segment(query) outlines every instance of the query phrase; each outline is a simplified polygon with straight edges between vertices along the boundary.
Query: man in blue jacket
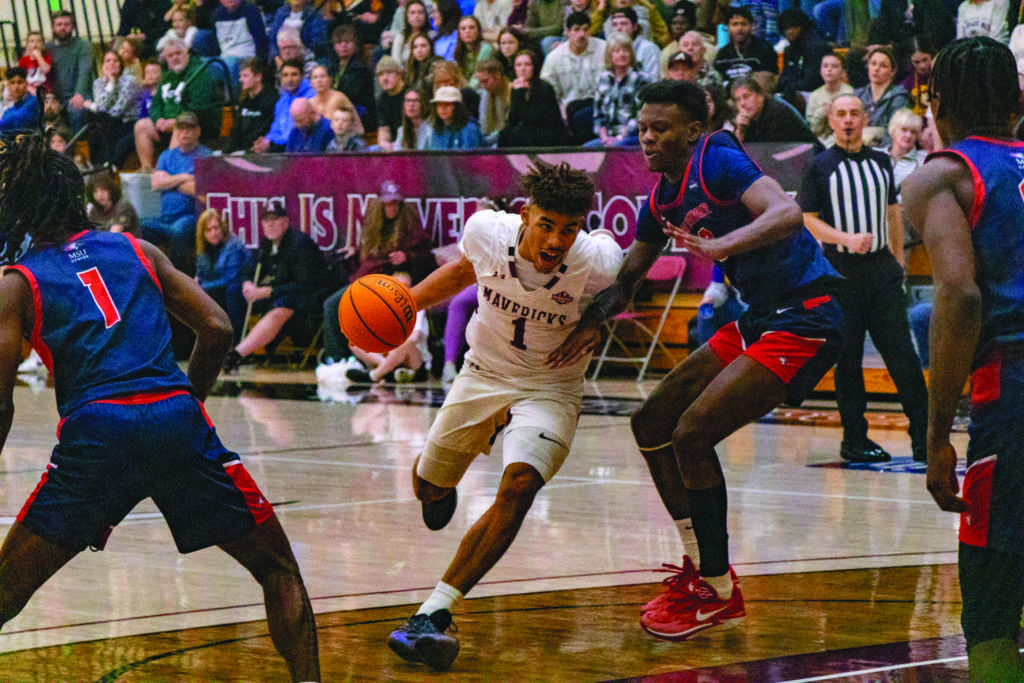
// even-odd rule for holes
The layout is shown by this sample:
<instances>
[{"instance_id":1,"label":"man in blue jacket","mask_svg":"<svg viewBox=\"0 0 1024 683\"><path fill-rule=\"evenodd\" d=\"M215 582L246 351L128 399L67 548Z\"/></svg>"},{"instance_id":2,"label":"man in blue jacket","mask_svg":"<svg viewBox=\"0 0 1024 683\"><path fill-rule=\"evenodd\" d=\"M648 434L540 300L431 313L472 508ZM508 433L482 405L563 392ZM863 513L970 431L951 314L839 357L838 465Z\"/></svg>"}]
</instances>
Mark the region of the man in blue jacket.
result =
<instances>
[{"instance_id":1,"label":"man in blue jacket","mask_svg":"<svg viewBox=\"0 0 1024 683\"><path fill-rule=\"evenodd\" d=\"M303 77L303 64L301 59L289 59L282 63L279 71L280 89L281 94L274 111L274 119L270 130L267 135L256 140L253 146L253 151L260 153L271 151L282 152L295 125L291 112L291 105L298 98L311 98L315 95L315 91L307 80Z\"/></svg>"}]
</instances>

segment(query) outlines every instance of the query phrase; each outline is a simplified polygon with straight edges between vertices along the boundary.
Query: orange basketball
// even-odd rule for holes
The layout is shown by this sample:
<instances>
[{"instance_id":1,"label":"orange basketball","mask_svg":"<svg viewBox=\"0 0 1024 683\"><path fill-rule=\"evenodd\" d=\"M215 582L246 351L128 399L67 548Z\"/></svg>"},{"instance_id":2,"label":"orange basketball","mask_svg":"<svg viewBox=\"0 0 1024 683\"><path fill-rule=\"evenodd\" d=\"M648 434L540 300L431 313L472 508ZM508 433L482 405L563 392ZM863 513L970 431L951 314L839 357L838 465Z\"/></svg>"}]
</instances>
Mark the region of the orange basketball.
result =
<instances>
[{"instance_id":1,"label":"orange basketball","mask_svg":"<svg viewBox=\"0 0 1024 683\"><path fill-rule=\"evenodd\" d=\"M342 297L339 307L339 319L341 331L352 345L371 352L385 352L402 344L410 335L414 327L417 310L412 295L403 283L392 277L384 275L369 275L358 279L349 286Z\"/></svg>"}]
</instances>

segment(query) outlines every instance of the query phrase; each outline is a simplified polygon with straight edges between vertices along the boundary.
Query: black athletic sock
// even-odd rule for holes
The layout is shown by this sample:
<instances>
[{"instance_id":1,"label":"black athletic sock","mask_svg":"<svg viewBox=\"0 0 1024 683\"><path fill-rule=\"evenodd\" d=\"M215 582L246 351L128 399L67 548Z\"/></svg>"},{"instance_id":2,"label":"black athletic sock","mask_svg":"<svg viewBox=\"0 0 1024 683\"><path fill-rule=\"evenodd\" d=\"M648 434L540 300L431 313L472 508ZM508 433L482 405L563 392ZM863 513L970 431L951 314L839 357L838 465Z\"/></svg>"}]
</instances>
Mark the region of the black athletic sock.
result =
<instances>
[{"instance_id":1,"label":"black athletic sock","mask_svg":"<svg viewBox=\"0 0 1024 683\"><path fill-rule=\"evenodd\" d=\"M700 490L687 489L691 511L691 517L700 552L701 564L699 568L703 576L720 576L726 574L729 570L727 522L727 496L725 483L713 488Z\"/></svg>"}]
</instances>

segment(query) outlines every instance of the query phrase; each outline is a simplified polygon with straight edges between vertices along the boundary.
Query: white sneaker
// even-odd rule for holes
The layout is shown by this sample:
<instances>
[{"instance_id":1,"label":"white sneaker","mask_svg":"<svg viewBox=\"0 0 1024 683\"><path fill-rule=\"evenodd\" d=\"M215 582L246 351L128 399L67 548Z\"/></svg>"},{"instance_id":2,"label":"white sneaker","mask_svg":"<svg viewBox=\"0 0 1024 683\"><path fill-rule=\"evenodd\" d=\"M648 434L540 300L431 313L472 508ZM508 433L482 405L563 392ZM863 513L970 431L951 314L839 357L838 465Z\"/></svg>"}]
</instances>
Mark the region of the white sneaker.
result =
<instances>
[{"instance_id":1,"label":"white sneaker","mask_svg":"<svg viewBox=\"0 0 1024 683\"><path fill-rule=\"evenodd\" d=\"M344 374L348 368L347 363L336 363L332 364L322 364L318 365L315 372L318 383L340 383L348 381Z\"/></svg>"},{"instance_id":2,"label":"white sneaker","mask_svg":"<svg viewBox=\"0 0 1024 683\"><path fill-rule=\"evenodd\" d=\"M445 386L449 386L452 384L458 373L455 364L449 361L445 363L442 372L442 384Z\"/></svg>"},{"instance_id":3,"label":"white sneaker","mask_svg":"<svg viewBox=\"0 0 1024 683\"><path fill-rule=\"evenodd\" d=\"M39 355L33 350L28 358L18 365L17 374L42 373L48 372Z\"/></svg>"}]
</instances>

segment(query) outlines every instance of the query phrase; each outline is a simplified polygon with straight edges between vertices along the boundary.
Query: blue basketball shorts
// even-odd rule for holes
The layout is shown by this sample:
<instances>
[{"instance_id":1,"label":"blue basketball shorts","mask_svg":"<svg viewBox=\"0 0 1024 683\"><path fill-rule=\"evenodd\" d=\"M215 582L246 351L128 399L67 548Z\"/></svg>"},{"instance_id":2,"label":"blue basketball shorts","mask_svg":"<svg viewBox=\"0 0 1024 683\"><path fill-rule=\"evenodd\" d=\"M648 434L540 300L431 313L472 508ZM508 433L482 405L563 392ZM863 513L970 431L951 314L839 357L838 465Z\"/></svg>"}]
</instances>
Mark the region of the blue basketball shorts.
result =
<instances>
[{"instance_id":1,"label":"blue basketball shorts","mask_svg":"<svg viewBox=\"0 0 1024 683\"><path fill-rule=\"evenodd\" d=\"M826 294L785 302L766 310L747 309L737 320L720 328L707 343L726 366L743 354L765 366L786 383L788 390L785 404L798 407L837 360L841 345L841 331L842 315L834 297Z\"/></svg>"},{"instance_id":2,"label":"blue basketball shorts","mask_svg":"<svg viewBox=\"0 0 1024 683\"><path fill-rule=\"evenodd\" d=\"M177 391L95 401L80 407L60 422L58 440L45 473L19 514L18 521L49 542L77 551L90 547L101 550L113 528L141 501L151 497L167 522L179 552L186 553L239 538L273 515L273 510L235 454L224 447L200 402L188 393Z\"/></svg>"}]
</instances>

